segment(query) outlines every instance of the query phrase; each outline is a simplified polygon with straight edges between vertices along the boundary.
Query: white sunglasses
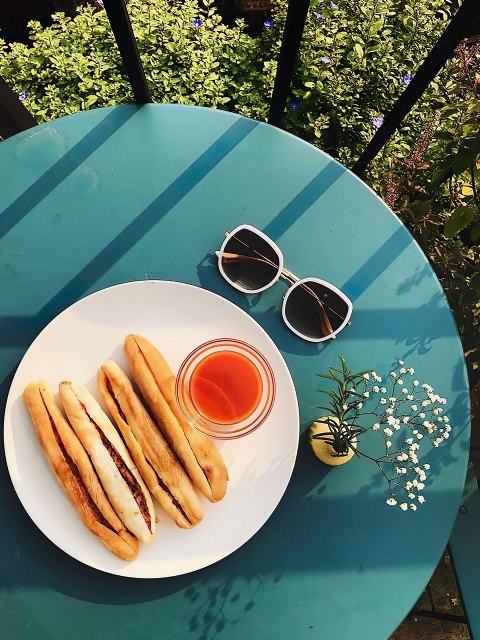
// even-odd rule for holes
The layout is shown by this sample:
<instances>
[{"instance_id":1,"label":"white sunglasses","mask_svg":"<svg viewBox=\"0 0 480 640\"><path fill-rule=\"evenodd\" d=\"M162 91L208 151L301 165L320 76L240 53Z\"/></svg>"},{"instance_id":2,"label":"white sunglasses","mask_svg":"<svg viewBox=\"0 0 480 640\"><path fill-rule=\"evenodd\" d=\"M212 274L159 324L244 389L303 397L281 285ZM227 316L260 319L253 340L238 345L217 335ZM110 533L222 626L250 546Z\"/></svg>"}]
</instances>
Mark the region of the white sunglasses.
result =
<instances>
[{"instance_id":1,"label":"white sunglasses","mask_svg":"<svg viewBox=\"0 0 480 640\"><path fill-rule=\"evenodd\" d=\"M282 277L291 285L285 294L282 307L282 315L286 324L296 335L310 342L321 342L336 336L349 322L353 307L351 302L344 293L330 283L314 277L300 279L284 267L283 255L279 247L263 232L250 225L240 225L227 234L220 250L216 252L220 273L230 285L243 292L253 294L262 292L272 286Z\"/></svg>"}]
</instances>

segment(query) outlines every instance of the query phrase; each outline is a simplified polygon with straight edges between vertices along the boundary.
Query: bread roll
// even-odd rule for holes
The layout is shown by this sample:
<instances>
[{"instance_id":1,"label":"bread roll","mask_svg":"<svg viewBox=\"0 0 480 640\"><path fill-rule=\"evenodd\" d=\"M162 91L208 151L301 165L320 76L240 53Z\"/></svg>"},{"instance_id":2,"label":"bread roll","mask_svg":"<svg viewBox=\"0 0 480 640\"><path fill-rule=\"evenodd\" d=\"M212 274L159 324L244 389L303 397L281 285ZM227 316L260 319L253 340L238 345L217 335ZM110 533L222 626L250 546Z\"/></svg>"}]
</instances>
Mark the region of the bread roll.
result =
<instances>
[{"instance_id":1,"label":"bread roll","mask_svg":"<svg viewBox=\"0 0 480 640\"><path fill-rule=\"evenodd\" d=\"M177 404L175 396L175 376L168 364L158 350L147 340L141 336L130 334L125 339L124 347L134 379L161 430L184 466L195 486L212 502L220 501L226 493L228 474L225 464L213 440L188 424Z\"/></svg>"},{"instance_id":2,"label":"bread roll","mask_svg":"<svg viewBox=\"0 0 480 640\"><path fill-rule=\"evenodd\" d=\"M110 502L120 518L126 526L137 538L145 543L151 543L155 534L155 514L151 496L118 433L91 393L81 385L70 382L61 382L60 387L60 399L73 428L89 455L91 459Z\"/></svg>"},{"instance_id":3,"label":"bread roll","mask_svg":"<svg viewBox=\"0 0 480 640\"><path fill-rule=\"evenodd\" d=\"M55 475L87 529L108 549L123 560L134 560L138 552L138 541L126 528L113 509L100 483L90 460L83 446L60 412L46 383L41 381L31 383L25 388L23 396L42 448Z\"/></svg>"},{"instance_id":4,"label":"bread roll","mask_svg":"<svg viewBox=\"0 0 480 640\"><path fill-rule=\"evenodd\" d=\"M121 434L138 469L152 494L163 508L179 527L190 528L202 519L203 509L188 476L175 455L147 412L133 388L129 379L123 370L114 361L108 361L102 365L97 374L97 381L104 400Z\"/></svg>"}]
</instances>

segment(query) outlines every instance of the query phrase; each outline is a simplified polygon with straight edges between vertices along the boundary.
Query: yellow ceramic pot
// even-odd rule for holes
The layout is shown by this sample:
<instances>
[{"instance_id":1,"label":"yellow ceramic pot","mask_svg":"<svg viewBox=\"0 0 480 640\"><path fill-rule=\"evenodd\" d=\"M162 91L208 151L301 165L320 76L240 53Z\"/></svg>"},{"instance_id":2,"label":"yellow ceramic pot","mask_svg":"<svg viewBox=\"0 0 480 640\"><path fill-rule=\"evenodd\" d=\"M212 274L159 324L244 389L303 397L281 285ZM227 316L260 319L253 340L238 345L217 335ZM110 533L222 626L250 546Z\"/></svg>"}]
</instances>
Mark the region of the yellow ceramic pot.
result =
<instances>
[{"instance_id":1,"label":"yellow ceramic pot","mask_svg":"<svg viewBox=\"0 0 480 640\"><path fill-rule=\"evenodd\" d=\"M323 418L313 423L310 428L309 433L309 438L314 454L323 462L331 466L337 466L342 465L349 461L354 455L353 450L349 449L347 455L339 455L327 440L319 439L312 439L312 435L329 432L328 424L325 422L326 418ZM338 419L332 416L328 417L338 424ZM356 437L352 441L353 446L355 446L357 442Z\"/></svg>"}]
</instances>

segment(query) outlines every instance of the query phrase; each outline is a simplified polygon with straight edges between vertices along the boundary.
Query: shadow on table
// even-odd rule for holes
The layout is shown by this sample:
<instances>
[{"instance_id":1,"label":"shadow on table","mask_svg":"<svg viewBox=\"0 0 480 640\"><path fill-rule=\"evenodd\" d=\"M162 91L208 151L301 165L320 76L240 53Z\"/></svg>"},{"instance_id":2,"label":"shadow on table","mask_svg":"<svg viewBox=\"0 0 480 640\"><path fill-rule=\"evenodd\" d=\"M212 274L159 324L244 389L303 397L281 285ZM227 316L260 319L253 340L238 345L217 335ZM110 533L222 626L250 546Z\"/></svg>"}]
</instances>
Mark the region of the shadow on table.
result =
<instances>
[{"instance_id":1,"label":"shadow on table","mask_svg":"<svg viewBox=\"0 0 480 640\"><path fill-rule=\"evenodd\" d=\"M354 307L351 326L344 329L337 340L379 340L395 336L396 344L405 346L403 356L406 361L412 353L424 354L430 350L433 342L451 332L450 317L445 317L446 303L443 293L439 290L419 307L398 309ZM274 286L277 291L275 304L267 308L262 308L260 302L263 294L250 295L239 292L229 285L219 273L216 257L207 253L197 266L197 274L203 288L207 289L231 301L255 319L270 335L275 336L275 343L280 350L286 353L307 356L315 356L330 349L336 352L338 346L336 341L329 341L320 344L310 343L297 337L288 329L283 320L281 311L282 303L282 295L287 286L281 281ZM383 249L379 254L379 264L372 259L367 266L360 268L342 289L356 302L351 290L357 290L357 277L362 282L362 286L367 287L373 282L373 274L378 267L377 277L383 274ZM430 268L416 272L414 279L404 284L407 289L418 284L424 278L431 277Z\"/></svg>"}]
</instances>

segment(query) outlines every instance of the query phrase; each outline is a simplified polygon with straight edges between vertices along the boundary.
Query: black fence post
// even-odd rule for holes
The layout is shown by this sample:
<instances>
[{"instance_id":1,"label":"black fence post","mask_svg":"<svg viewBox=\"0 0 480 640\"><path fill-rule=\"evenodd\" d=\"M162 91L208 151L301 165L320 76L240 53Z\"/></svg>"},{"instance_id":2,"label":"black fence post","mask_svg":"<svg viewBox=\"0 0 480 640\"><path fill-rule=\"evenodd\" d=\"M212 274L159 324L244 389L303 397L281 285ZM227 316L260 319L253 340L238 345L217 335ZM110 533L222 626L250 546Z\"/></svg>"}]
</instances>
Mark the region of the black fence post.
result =
<instances>
[{"instance_id":1,"label":"black fence post","mask_svg":"<svg viewBox=\"0 0 480 640\"><path fill-rule=\"evenodd\" d=\"M121 57L133 91L136 102L141 104L153 102L147 83L142 63L138 51L133 31L124 0L103 0L103 4L112 28L113 33L119 49Z\"/></svg>"},{"instance_id":2,"label":"black fence post","mask_svg":"<svg viewBox=\"0 0 480 640\"><path fill-rule=\"evenodd\" d=\"M1 76L0 79L0 137L6 139L20 132L33 127L38 124L36 120L25 107L17 94L13 92Z\"/></svg>"},{"instance_id":3,"label":"black fence post","mask_svg":"<svg viewBox=\"0 0 480 640\"><path fill-rule=\"evenodd\" d=\"M278 62L268 119L269 124L279 127L283 124L285 106L289 95L291 82L293 75L309 7L309 0L289 0L286 19Z\"/></svg>"},{"instance_id":4,"label":"black fence post","mask_svg":"<svg viewBox=\"0 0 480 640\"><path fill-rule=\"evenodd\" d=\"M421 97L427 87L446 62L453 56L456 48L463 39L475 35L480 35L480 0L465 0L464 1L439 39L420 67L408 86L393 106L390 112L386 115L383 123L353 166L352 171L358 175L362 176L368 164L380 151L399 126L404 118Z\"/></svg>"}]
</instances>

